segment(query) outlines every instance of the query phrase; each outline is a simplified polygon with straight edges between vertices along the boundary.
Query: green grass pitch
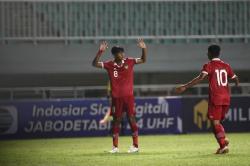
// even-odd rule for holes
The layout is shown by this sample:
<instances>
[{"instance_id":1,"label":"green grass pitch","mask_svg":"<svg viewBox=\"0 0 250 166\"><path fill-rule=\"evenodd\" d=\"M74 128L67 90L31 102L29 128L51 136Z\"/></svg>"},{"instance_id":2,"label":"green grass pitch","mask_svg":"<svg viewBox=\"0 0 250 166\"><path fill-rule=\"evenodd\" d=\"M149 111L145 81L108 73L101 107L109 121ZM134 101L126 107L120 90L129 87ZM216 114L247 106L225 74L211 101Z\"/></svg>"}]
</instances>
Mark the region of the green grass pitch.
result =
<instances>
[{"instance_id":1,"label":"green grass pitch","mask_svg":"<svg viewBox=\"0 0 250 166\"><path fill-rule=\"evenodd\" d=\"M126 152L131 143L131 137L120 137L120 154L111 154L104 152L111 149L111 137L79 138L55 139L14 140L6 141L0 141L0 166L82 166L168 166L189 166L240 166L250 166L250 133L243 133L241 134L228 134L230 141L230 153L225 155L215 155L213 154L217 148L217 144L212 134L200 134L174 135L140 136L140 153L136 154L127 154Z\"/></svg>"}]
</instances>

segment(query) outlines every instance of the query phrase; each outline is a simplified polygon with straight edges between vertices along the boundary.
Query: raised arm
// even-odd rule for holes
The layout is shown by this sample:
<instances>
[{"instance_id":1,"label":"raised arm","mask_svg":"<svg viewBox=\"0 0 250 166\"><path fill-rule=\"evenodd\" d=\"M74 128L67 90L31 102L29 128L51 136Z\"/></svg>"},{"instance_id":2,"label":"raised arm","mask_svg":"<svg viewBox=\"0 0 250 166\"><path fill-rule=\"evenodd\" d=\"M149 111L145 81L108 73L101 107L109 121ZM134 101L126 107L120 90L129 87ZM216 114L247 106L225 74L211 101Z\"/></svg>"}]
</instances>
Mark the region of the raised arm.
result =
<instances>
[{"instance_id":1,"label":"raised arm","mask_svg":"<svg viewBox=\"0 0 250 166\"><path fill-rule=\"evenodd\" d=\"M137 42L137 46L142 49L142 54L140 59L139 57L136 61L136 65L137 64L145 63L146 62L147 52L146 44L144 43L143 39L138 39Z\"/></svg>"},{"instance_id":2,"label":"raised arm","mask_svg":"<svg viewBox=\"0 0 250 166\"><path fill-rule=\"evenodd\" d=\"M102 68L103 66L103 62L100 62L100 58L101 56L105 51L108 47L108 45L106 41L104 41L100 44L99 49L93 61L92 62L92 66L99 68Z\"/></svg>"},{"instance_id":3,"label":"raised arm","mask_svg":"<svg viewBox=\"0 0 250 166\"><path fill-rule=\"evenodd\" d=\"M186 89L191 87L197 84L206 78L207 74L203 73L200 73L199 76L195 77L194 79L187 83L176 88L175 91L175 92L179 94L179 93L183 93Z\"/></svg>"}]
</instances>

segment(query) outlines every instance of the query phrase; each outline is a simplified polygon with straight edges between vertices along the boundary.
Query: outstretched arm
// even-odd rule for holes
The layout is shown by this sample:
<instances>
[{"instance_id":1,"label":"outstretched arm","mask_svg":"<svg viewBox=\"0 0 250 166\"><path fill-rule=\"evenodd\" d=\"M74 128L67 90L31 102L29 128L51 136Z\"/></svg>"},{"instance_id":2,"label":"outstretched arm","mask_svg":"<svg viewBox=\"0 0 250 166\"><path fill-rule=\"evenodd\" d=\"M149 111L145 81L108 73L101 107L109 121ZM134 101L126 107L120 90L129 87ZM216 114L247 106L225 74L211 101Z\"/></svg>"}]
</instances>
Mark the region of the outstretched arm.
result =
<instances>
[{"instance_id":1,"label":"outstretched arm","mask_svg":"<svg viewBox=\"0 0 250 166\"><path fill-rule=\"evenodd\" d=\"M176 88L175 91L175 92L179 94L179 93L183 93L186 89L191 87L197 84L206 78L207 74L203 73L200 73L199 76L195 77L194 79L187 83Z\"/></svg>"},{"instance_id":2,"label":"outstretched arm","mask_svg":"<svg viewBox=\"0 0 250 166\"><path fill-rule=\"evenodd\" d=\"M138 38L137 43L138 41L137 46L142 49L142 54L140 59L139 57L136 61L136 65L137 64L145 63L146 62L147 52L146 44L144 43L143 39L139 39Z\"/></svg>"},{"instance_id":3,"label":"outstretched arm","mask_svg":"<svg viewBox=\"0 0 250 166\"><path fill-rule=\"evenodd\" d=\"M103 66L103 62L100 62L100 58L101 56L105 51L108 47L108 45L106 41L103 41L100 45L99 49L92 63L92 66L99 68L102 68Z\"/></svg>"}]
</instances>

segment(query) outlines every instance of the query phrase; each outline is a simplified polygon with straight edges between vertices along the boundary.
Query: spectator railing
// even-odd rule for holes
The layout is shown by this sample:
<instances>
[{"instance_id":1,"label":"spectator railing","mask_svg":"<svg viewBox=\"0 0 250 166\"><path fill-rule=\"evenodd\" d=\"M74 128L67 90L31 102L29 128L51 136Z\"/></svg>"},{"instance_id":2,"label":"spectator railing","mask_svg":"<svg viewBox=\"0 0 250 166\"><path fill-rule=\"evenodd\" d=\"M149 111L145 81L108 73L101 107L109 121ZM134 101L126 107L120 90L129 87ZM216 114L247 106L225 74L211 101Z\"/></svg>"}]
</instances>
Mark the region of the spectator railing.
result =
<instances>
[{"instance_id":1,"label":"spectator railing","mask_svg":"<svg viewBox=\"0 0 250 166\"><path fill-rule=\"evenodd\" d=\"M0 88L0 100L9 100L30 99L50 99L73 98L103 98L107 96L106 86L85 86L81 87L37 87L15 88ZM154 96L176 96L173 89L178 85L172 84L165 85L134 85L134 92L135 96L141 97ZM208 84L199 84L194 87L189 89L181 95L188 96L208 96ZM239 87L236 87L231 84L230 89L232 95L243 96L250 95L250 83L241 83Z\"/></svg>"}]
</instances>

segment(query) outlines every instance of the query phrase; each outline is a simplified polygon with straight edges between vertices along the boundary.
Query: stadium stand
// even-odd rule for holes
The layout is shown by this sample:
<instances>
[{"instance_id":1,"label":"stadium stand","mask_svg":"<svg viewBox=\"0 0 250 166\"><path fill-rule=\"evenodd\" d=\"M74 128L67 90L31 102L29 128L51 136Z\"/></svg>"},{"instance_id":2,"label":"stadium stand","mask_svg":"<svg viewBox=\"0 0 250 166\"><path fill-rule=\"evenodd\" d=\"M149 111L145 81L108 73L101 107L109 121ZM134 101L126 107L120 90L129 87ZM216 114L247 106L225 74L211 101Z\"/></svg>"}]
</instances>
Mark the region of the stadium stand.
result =
<instances>
[{"instance_id":1,"label":"stadium stand","mask_svg":"<svg viewBox=\"0 0 250 166\"><path fill-rule=\"evenodd\" d=\"M64 0L53 0L49 1L35 0L0 0L0 78L0 99L45 98L66 98L99 97L105 96L105 86L107 79L103 71L91 68L90 62L100 40L106 40L111 44L119 44L124 46L127 54L133 56L138 56L140 52L135 45L135 39L141 37L145 39L149 49L148 63L136 69L135 84L139 85L134 89L137 96L173 95L171 91L174 85L179 83L180 77L183 82L190 79L200 69L202 64L207 60L205 55L208 44L214 42L220 43L223 50L223 59L230 62L240 77L242 82L249 82L250 60L249 54L250 50L250 0L223 0L219 1L215 0L200 1L194 0L106 0L76 0L72 1ZM249 94L249 84L244 84L240 89L231 88L234 94ZM202 95L207 93L206 85L192 89L189 94ZM105 55L104 60L111 56ZM162 86L158 84L171 84ZM89 85L95 85L92 89Z\"/></svg>"},{"instance_id":2,"label":"stadium stand","mask_svg":"<svg viewBox=\"0 0 250 166\"><path fill-rule=\"evenodd\" d=\"M80 41L93 42L99 39L109 39L116 43L119 40L126 40L123 42L129 42L139 36L149 39L155 39L150 42L162 43L191 42L196 43L205 42L205 43L218 40L225 42L248 42L250 35L250 2L245 0L233 1L226 0L218 1L213 0L207 1L192 1L188 0L178 1L149 1L145 0L129 1L93 1L89 0L69 1L65 0L57 1L34 1L29 0L25 1L0 1L1 15L1 24L0 29L1 37L2 41L15 40L35 41L46 40Z\"/></svg>"}]
</instances>

